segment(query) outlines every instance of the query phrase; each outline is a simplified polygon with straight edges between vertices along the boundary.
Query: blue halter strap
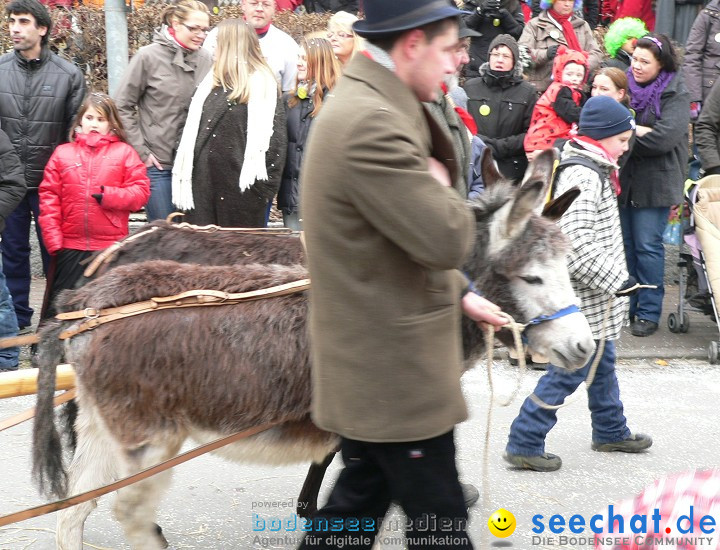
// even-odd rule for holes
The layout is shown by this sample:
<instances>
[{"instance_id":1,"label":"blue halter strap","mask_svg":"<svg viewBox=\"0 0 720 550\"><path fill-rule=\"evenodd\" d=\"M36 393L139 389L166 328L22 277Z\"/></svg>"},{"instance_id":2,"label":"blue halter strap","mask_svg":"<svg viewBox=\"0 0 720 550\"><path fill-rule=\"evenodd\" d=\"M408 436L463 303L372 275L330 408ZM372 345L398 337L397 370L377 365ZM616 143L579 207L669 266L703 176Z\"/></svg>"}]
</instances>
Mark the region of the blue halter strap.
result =
<instances>
[{"instance_id":1,"label":"blue halter strap","mask_svg":"<svg viewBox=\"0 0 720 550\"><path fill-rule=\"evenodd\" d=\"M541 315L532 319L526 323L526 327L540 324L549 321L574 313L580 312L579 306L575 305L570 305L552 314ZM524 344L527 344L528 342L527 338L524 332L523 332L521 337Z\"/></svg>"}]
</instances>

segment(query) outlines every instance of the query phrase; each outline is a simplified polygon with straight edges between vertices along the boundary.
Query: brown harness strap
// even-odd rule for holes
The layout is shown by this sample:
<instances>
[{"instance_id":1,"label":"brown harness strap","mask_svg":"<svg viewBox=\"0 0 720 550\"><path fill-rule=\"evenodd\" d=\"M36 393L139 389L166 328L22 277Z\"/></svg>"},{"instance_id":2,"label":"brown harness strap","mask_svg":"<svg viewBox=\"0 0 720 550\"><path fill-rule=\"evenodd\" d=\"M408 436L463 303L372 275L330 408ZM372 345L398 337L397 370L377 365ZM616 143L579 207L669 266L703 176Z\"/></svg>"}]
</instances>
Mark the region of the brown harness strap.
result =
<instances>
[{"instance_id":1,"label":"brown harness strap","mask_svg":"<svg viewBox=\"0 0 720 550\"><path fill-rule=\"evenodd\" d=\"M68 339L78 334L95 328L100 325L116 320L145 313L167 309L175 309L189 307L230 305L248 301L276 297L301 292L310 288L310 279L305 279L289 283L242 293L227 293L222 291L208 290L193 290L167 297L155 297L141 302L105 309L86 308L86 310L61 313L55 317L60 320L67 320L88 319L76 327L63 331L60 335L60 339Z\"/></svg>"},{"instance_id":2,"label":"brown harness strap","mask_svg":"<svg viewBox=\"0 0 720 550\"><path fill-rule=\"evenodd\" d=\"M95 272L99 266L109 260L114 255L116 251L124 246L128 243L133 241L145 235L153 232L159 229L158 225L139 232L134 235L123 240L116 242L107 248L101 251L92 261L84 271L83 274L86 277L91 277Z\"/></svg>"},{"instance_id":3,"label":"brown harness strap","mask_svg":"<svg viewBox=\"0 0 720 550\"><path fill-rule=\"evenodd\" d=\"M0 432L15 426L23 422L34 418L35 414L35 407L33 407L6 419L0 422ZM56 407L76 397L76 389L71 389L55 397L53 402L55 407Z\"/></svg>"},{"instance_id":4,"label":"brown harness strap","mask_svg":"<svg viewBox=\"0 0 720 550\"><path fill-rule=\"evenodd\" d=\"M27 509L0 517L0 527L64 509L91 500L120 489L207 453L244 438L250 437L273 427L280 422L263 425L229 435L205 444L132 475L98 488L50 503Z\"/></svg>"}]
</instances>

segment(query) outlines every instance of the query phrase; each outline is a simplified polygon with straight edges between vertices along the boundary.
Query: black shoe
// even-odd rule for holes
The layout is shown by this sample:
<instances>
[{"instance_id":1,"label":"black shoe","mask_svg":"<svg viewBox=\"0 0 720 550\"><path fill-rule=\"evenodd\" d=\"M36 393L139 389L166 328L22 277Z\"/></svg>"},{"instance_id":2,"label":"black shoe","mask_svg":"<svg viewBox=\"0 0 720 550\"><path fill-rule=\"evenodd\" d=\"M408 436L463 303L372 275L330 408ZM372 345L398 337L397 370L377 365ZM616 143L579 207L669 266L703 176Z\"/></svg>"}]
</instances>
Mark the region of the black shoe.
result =
<instances>
[{"instance_id":1,"label":"black shoe","mask_svg":"<svg viewBox=\"0 0 720 550\"><path fill-rule=\"evenodd\" d=\"M640 319L631 324L631 335L636 336L643 337L652 335L657 331L658 327L658 323L643 319Z\"/></svg>"},{"instance_id":2,"label":"black shoe","mask_svg":"<svg viewBox=\"0 0 720 550\"><path fill-rule=\"evenodd\" d=\"M650 436L638 433L632 435L626 439L616 442L602 443L592 442L591 447L594 451L603 452L615 452L638 453L652 446L653 442Z\"/></svg>"},{"instance_id":3,"label":"black shoe","mask_svg":"<svg viewBox=\"0 0 720 550\"><path fill-rule=\"evenodd\" d=\"M465 504L466 508L470 508L478 501L479 497L479 492L477 488L473 485L468 483L464 483L460 483L462 490Z\"/></svg>"},{"instance_id":4,"label":"black shoe","mask_svg":"<svg viewBox=\"0 0 720 550\"><path fill-rule=\"evenodd\" d=\"M562 466L562 461L559 456L549 453L545 453L541 455L531 456L514 455L506 451L503 455L504 460L519 468L543 472L549 472L558 470Z\"/></svg>"}]
</instances>

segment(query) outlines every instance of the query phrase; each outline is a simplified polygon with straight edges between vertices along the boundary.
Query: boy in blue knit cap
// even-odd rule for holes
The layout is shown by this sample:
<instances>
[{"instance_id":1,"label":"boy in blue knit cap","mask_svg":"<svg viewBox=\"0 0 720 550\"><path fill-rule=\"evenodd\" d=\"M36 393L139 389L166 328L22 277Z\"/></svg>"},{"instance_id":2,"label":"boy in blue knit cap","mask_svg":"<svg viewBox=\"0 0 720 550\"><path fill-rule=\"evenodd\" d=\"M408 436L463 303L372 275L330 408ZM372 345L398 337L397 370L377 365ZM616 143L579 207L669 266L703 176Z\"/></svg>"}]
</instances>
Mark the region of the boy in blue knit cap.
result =
<instances>
[{"instance_id":1,"label":"boy in blue knit cap","mask_svg":"<svg viewBox=\"0 0 720 550\"><path fill-rule=\"evenodd\" d=\"M512 425L504 458L515 467L539 471L554 471L561 467L562 462L559 456L545 452L544 443L547 434L557 421L556 410L546 407L560 405L586 379L597 355L597 370L587 388L592 427L592 449L596 451L637 453L650 447L653 441L649 436L631 433L626 424L615 368L615 341L618 337L628 308L627 297L637 290L637 283L627 272L617 202L619 191L617 159L628 149L635 123L629 110L610 97L599 96L589 99L581 111L578 132L564 145L552 195L560 195L573 187L578 187L581 193L557 223L571 243L568 265L574 289L581 301L581 309L589 323L598 347L592 359L583 368L571 373L550 365L547 373L540 379L533 395L526 399Z\"/></svg>"}]
</instances>

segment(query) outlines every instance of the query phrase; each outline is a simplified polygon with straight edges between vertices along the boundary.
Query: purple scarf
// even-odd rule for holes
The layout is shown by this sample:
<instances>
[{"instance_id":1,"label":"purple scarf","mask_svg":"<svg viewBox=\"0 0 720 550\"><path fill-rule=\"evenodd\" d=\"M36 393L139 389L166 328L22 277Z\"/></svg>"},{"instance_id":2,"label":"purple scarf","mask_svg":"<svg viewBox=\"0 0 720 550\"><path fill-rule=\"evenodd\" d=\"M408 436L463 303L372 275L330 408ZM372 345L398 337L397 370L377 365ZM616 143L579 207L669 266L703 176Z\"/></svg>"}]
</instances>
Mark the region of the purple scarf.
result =
<instances>
[{"instance_id":1,"label":"purple scarf","mask_svg":"<svg viewBox=\"0 0 720 550\"><path fill-rule=\"evenodd\" d=\"M650 114L649 107L653 107L653 111L657 119L661 119L661 106L660 101L662 93L665 89L676 73L661 70L655 80L650 83L643 86L639 84L635 81L632 69L628 69L627 73L629 84L631 106L638 115L638 121L642 124L646 123Z\"/></svg>"}]
</instances>

